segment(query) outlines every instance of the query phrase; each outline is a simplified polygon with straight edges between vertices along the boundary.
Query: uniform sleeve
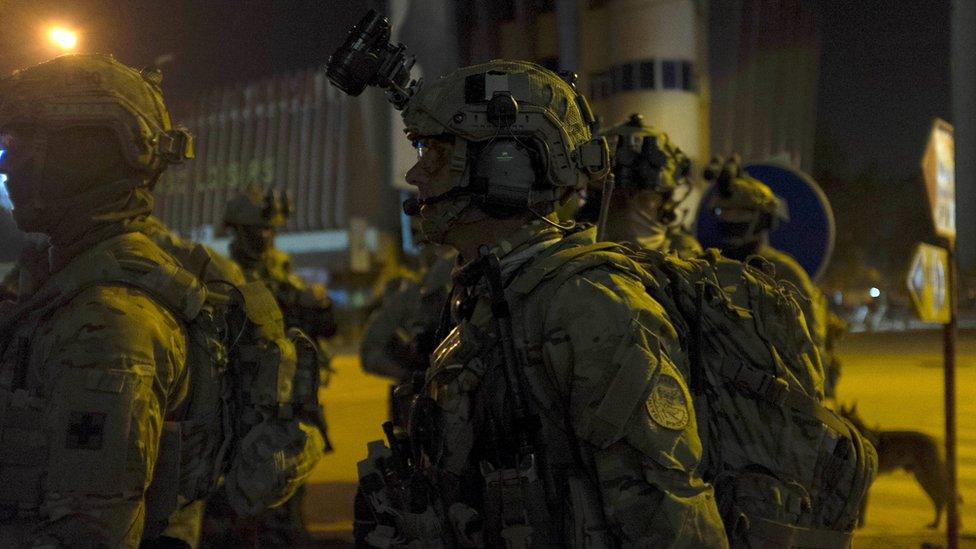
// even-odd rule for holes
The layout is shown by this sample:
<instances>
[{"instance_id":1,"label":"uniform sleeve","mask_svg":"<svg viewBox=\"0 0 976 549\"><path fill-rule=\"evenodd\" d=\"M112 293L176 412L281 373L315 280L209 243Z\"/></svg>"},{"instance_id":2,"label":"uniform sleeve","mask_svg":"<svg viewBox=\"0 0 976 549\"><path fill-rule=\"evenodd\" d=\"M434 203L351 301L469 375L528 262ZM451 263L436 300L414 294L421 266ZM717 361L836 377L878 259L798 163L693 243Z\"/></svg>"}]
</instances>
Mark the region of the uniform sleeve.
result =
<instances>
[{"instance_id":1,"label":"uniform sleeve","mask_svg":"<svg viewBox=\"0 0 976 549\"><path fill-rule=\"evenodd\" d=\"M722 547L728 545L711 486L702 481L695 470L703 452L695 421L694 409L685 379L668 354L676 352L675 334L659 305L651 299L634 279L600 270L567 281L556 293L546 319L544 353L568 397L568 413L584 458L595 471L610 533L625 546L682 547Z\"/></svg>"},{"instance_id":2,"label":"uniform sleeve","mask_svg":"<svg viewBox=\"0 0 976 549\"><path fill-rule=\"evenodd\" d=\"M784 253L777 250L772 250L763 255L774 264L776 277L793 285L802 295L799 296L798 302L801 307L811 336L818 349L823 353L827 336L828 312L827 298L823 293L813 282L805 270L795 259Z\"/></svg>"},{"instance_id":3,"label":"uniform sleeve","mask_svg":"<svg viewBox=\"0 0 976 549\"><path fill-rule=\"evenodd\" d=\"M387 289L380 305L369 318L360 345L360 357L363 370L372 374L388 377L398 382L407 379L411 372L410 366L415 365L419 357L411 356L410 339L413 335L410 330L411 317L416 317L419 311L418 302L419 291L414 282L403 281L399 285Z\"/></svg>"},{"instance_id":4,"label":"uniform sleeve","mask_svg":"<svg viewBox=\"0 0 976 549\"><path fill-rule=\"evenodd\" d=\"M90 540L93 546L138 546L146 513L144 495L153 476L165 415L179 404L185 389L186 334L171 314L143 293L124 287L95 287L79 294L37 334L44 386L51 388L47 417L48 457L47 476L43 489L42 514L44 519L36 538L71 545L78 540Z\"/></svg>"}]
</instances>

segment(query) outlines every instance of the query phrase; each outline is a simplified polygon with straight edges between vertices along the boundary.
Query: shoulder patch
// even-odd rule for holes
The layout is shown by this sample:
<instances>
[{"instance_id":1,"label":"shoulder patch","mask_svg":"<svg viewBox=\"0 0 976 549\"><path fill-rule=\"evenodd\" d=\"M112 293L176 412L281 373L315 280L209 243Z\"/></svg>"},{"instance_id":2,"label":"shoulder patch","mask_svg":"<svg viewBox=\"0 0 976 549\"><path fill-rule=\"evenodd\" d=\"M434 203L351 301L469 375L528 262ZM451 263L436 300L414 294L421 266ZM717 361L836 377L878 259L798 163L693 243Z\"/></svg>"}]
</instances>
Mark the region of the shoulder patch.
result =
<instances>
[{"instance_id":1,"label":"shoulder patch","mask_svg":"<svg viewBox=\"0 0 976 549\"><path fill-rule=\"evenodd\" d=\"M669 373L660 372L654 377L653 387L645 404L648 414L654 422L665 428L675 430L682 430L686 428L690 418L689 403L684 389L679 381Z\"/></svg>"}]
</instances>

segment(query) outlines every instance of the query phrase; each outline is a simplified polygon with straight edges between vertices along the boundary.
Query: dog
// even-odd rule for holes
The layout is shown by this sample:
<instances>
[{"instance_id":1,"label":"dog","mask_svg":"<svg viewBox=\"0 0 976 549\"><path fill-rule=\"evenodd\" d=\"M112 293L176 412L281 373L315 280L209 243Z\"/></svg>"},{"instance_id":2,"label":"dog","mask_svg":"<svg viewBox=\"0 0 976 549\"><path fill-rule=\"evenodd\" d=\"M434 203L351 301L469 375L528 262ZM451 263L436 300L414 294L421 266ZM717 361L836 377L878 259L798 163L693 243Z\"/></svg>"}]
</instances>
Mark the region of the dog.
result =
<instances>
[{"instance_id":1,"label":"dog","mask_svg":"<svg viewBox=\"0 0 976 549\"><path fill-rule=\"evenodd\" d=\"M901 469L911 472L935 507L935 520L926 526L932 529L938 528L943 511L948 501L949 491L945 462L940 452L938 443L935 438L922 432L905 430L889 431L867 427L862 418L858 415L856 403L849 408L840 405L839 414L849 420L875 447L878 455L878 473L882 474ZM867 498L865 496L860 512L859 527L864 526Z\"/></svg>"}]
</instances>

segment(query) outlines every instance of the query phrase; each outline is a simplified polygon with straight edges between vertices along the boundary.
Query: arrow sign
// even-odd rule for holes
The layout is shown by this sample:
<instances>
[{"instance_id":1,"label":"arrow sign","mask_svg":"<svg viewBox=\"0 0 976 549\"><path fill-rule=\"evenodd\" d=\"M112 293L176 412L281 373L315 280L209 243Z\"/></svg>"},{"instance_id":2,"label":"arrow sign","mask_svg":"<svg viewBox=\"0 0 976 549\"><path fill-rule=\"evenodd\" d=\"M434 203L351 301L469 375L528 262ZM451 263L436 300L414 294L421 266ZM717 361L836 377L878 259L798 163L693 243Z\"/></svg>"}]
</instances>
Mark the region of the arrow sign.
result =
<instances>
[{"instance_id":1,"label":"arrow sign","mask_svg":"<svg viewBox=\"0 0 976 549\"><path fill-rule=\"evenodd\" d=\"M948 238L954 238L956 234L955 217L955 175L953 126L944 120L936 118L934 122L922 161L922 169L936 234Z\"/></svg>"},{"instance_id":2,"label":"arrow sign","mask_svg":"<svg viewBox=\"0 0 976 549\"><path fill-rule=\"evenodd\" d=\"M907 285L914 307L919 318L927 322L948 323L950 318L949 282L948 278L949 270L949 263L948 252L943 248L922 243L918 245L912 260L907 279Z\"/></svg>"}]
</instances>

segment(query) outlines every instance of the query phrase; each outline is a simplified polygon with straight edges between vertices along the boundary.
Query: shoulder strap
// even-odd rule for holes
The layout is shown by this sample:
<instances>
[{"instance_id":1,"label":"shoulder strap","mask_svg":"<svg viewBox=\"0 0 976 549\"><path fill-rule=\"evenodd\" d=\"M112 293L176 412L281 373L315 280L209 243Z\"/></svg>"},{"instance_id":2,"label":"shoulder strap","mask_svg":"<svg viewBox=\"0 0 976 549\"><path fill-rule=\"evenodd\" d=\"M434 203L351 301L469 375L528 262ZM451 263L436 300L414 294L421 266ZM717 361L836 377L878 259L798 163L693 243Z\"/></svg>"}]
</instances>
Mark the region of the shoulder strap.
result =
<instances>
[{"instance_id":1,"label":"shoulder strap","mask_svg":"<svg viewBox=\"0 0 976 549\"><path fill-rule=\"evenodd\" d=\"M615 256L609 253L598 253L603 252L617 251L622 249L618 244L610 242L597 242L599 243L568 247L538 261L530 263L508 288L517 294L524 295L531 293L543 280L559 277L567 277L584 270L600 265L613 262ZM579 258L584 258L572 269L565 270L561 267Z\"/></svg>"},{"instance_id":2,"label":"shoulder strap","mask_svg":"<svg viewBox=\"0 0 976 549\"><path fill-rule=\"evenodd\" d=\"M66 304L83 291L91 287L118 284L135 287L153 297L179 318L188 322L196 317L206 300L206 291L192 274L173 263L154 260L151 255L163 254L156 248L155 253L139 254L129 249L118 250L104 249L80 257L71 265L48 281L44 288L0 321L0 331L28 315L39 318ZM154 246L147 238L136 246L148 245Z\"/></svg>"}]
</instances>

